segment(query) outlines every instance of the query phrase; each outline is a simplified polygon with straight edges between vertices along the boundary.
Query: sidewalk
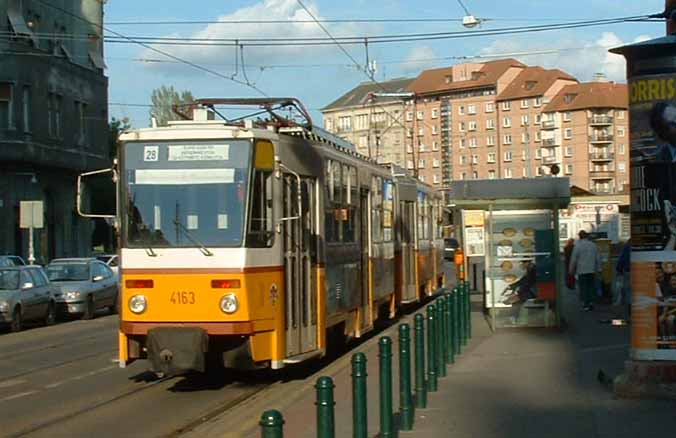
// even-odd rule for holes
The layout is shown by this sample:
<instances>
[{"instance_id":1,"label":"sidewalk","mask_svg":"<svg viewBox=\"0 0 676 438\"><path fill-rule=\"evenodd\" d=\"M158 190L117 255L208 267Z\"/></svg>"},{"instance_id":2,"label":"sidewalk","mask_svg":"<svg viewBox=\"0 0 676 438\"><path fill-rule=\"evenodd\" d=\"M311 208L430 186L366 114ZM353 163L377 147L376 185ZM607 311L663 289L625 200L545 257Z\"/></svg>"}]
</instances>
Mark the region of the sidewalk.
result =
<instances>
[{"instance_id":1,"label":"sidewalk","mask_svg":"<svg viewBox=\"0 0 676 438\"><path fill-rule=\"evenodd\" d=\"M599 369L610 379L619 374L628 355L629 328L599 323L610 316L607 307L586 314L580 311L573 292L563 296L564 312L568 325L564 331L509 329L491 333L480 311L479 296L473 295L473 337L470 344L448 369L448 376L439 380L439 392L428 394L428 409L417 410L413 432L400 432L398 436L484 438L597 437L610 438L671 436L676 429L675 402L615 400L610 385L598 382ZM335 384L335 417L337 437L352 437L351 370L348 355L306 380L284 383L230 413L230 423L221 420L205 424L188 436L232 436L259 437L259 431L255 424L263 410L272 408L279 409L285 418L285 436L295 438L316 437L314 383L319 375L331 375ZM377 337L365 343L356 350L368 354L369 436L377 436L379 421ZM394 409L398 410L398 372L396 354L398 350L394 347L393 374ZM397 342L396 325L383 332ZM403 319L410 324L413 314Z\"/></svg>"}]
</instances>

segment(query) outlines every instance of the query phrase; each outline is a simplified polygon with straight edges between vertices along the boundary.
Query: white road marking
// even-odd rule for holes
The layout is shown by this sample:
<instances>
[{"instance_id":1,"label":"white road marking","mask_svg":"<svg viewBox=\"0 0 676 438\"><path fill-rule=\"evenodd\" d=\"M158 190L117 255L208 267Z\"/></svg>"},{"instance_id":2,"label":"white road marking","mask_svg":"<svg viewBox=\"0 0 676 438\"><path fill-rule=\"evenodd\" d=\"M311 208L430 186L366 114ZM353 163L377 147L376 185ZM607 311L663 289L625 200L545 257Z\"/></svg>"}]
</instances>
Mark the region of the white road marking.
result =
<instances>
[{"instance_id":1,"label":"white road marking","mask_svg":"<svg viewBox=\"0 0 676 438\"><path fill-rule=\"evenodd\" d=\"M26 380L20 380L16 379L18 380L9 380L4 382L0 382L0 388L7 388L13 386L19 385L26 382Z\"/></svg>"},{"instance_id":2,"label":"white road marking","mask_svg":"<svg viewBox=\"0 0 676 438\"><path fill-rule=\"evenodd\" d=\"M24 392L5 397L0 399L0 402L13 400L37 393L39 391L26 391L28 392Z\"/></svg>"},{"instance_id":3,"label":"white road marking","mask_svg":"<svg viewBox=\"0 0 676 438\"><path fill-rule=\"evenodd\" d=\"M52 383L44 386L45 389L52 389L62 385L69 382L78 381L83 379L89 377L109 371L118 367L116 365L113 365L102 368L80 375L75 376L64 380Z\"/></svg>"}]
</instances>

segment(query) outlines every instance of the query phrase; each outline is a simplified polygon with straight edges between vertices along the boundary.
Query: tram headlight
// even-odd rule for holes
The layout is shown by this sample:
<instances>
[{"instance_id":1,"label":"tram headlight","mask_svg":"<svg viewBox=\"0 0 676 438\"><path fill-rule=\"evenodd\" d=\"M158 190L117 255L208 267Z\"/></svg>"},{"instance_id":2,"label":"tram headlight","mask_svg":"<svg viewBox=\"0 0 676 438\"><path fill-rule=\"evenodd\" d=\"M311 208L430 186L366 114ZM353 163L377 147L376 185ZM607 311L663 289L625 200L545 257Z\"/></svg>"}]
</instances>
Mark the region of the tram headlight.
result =
<instances>
[{"instance_id":1,"label":"tram headlight","mask_svg":"<svg viewBox=\"0 0 676 438\"><path fill-rule=\"evenodd\" d=\"M229 314L235 313L238 309L238 302L237 297L233 294L227 294L222 297L220 301L220 308L224 313Z\"/></svg>"},{"instance_id":2,"label":"tram headlight","mask_svg":"<svg viewBox=\"0 0 676 438\"><path fill-rule=\"evenodd\" d=\"M129 308L132 312L136 314L140 314L144 312L147 308L147 298L143 295L133 295L129 301Z\"/></svg>"}]
</instances>

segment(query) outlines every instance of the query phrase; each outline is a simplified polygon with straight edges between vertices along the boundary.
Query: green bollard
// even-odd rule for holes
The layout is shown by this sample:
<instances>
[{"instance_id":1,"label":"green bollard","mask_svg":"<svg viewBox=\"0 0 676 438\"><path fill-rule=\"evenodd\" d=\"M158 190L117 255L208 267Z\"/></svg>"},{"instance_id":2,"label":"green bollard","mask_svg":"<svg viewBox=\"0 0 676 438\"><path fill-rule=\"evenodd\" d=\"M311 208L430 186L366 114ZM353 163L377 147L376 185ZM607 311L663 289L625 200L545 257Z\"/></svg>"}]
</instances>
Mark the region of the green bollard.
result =
<instances>
[{"instance_id":1,"label":"green bollard","mask_svg":"<svg viewBox=\"0 0 676 438\"><path fill-rule=\"evenodd\" d=\"M409 431L413 429L414 415L414 409L411 390L411 369L410 338L410 328L408 324L401 324L399 327L399 378L400 400L400 430Z\"/></svg>"},{"instance_id":2,"label":"green bollard","mask_svg":"<svg viewBox=\"0 0 676 438\"><path fill-rule=\"evenodd\" d=\"M446 333L444 338L446 349L446 364L453 364L455 361L453 343L452 338L453 334L452 325L451 311L452 305L452 298L448 293L445 297L443 312L443 319L446 329Z\"/></svg>"},{"instance_id":3,"label":"green bollard","mask_svg":"<svg viewBox=\"0 0 676 438\"><path fill-rule=\"evenodd\" d=\"M457 287L452 289L450 296L451 308L450 307L451 315L451 338L452 348L455 356L459 355L458 330L458 326L457 303Z\"/></svg>"},{"instance_id":4,"label":"green bollard","mask_svg":"<svg viewBox=\"0 0 676 438\"><path fill-rule=\"evenodd\" d=\"M456 329L456 335L454 340L456 343L456 354L460 354L462 350L462 330L463 324L462 320L463 312L462 310L461 287L458 286L454 288L455 327Z\"/></svg>"},{"instance_id":5,"label":"green bollard","mask_svg":"<svg viewBox=\"0 0 676 438\"><path fill-rule=\"evenodd\" d=\"M415 314L415 330L414 334L415 348L415 390L416 408L426 408L427 404L427 390L425 376L425 340L424 317L422 314Z\"/></svg>"},{"instance_id":6,"label":"green bollard","mask_svg":"<svg viewBox=\"0 0 676 438\"><path fill-rule=\"evenodd\" d=\"M464 309L465 314L464 317L464 337L463 335L464 344L462 345L467 345L469 341L469 318L470 314L469 301L469 282L465 280L463 287Z\"/></svg>"},{"instance_id":7,"label":"green bollard","mask_svg":"<svg viewBox=\"0 0 676 438\"><path fill-rule=\"evenodd\" d=\"M467 321L468 325L467 334L468 339L472 339L472 327L471 308L471 304L470 287L469 282L466 282L467 307L468 316Z\"/></svg>"},{"instance_id":8,"label":"green bollard","mask_svg":"<svg viewBox=\"0 0 676 438\"><path fill-rule=\"evenodd\" d=\"M367 399L367 359L364 353L359 352L352 355L352 378L353 410L353 438L367 438L368 434Z\"/></svg>"},{"instance_id":9,"label":"green bollard","mask_svg":"<svg viewBox=\"0 0 676 438\"><path fill-rule=\"evenodd\" d=\"M437 365L436 354L436 347L435 306L431 303L427 308L427 340L428 358L427 362L428 372L428 392L436 392L438 387Z\"/></svg>"},{"instance_id":10,"label":"green bollard","mask_svg":"<svg viewBox=\"0 0 676 438\"><path fill-rule=\"evenodd\" d=\"M443 299L441 298L437 300L435 313L436 337L436 348L437 370L438 377L445 377L447 374L445 358L446 354L444 348L445 343L444 338L443 311Z\"/></svg>"},{"instance_id":11,"label":"green bollard","mask_svg":"<svg viewBox=\"0 0 676 438\"><path fill-rule=\"evenodd\" d=\"M462 320L461 333L461 342L463 347L467 345L468 341L467 336L467 301L465 284L464 281L460 287L461 293L461 309L462 315L461 322Z\"/></svg>"},{"instance_id":12,"label":"green bollard","mask_svg":"<svg viewBox=\"0 0 676 438\"><path fill-rule=\"evenodd\" d=\"M275 410L268 410L263 413L259 422L259 424L261 427L261 438L283 438L283 429L284 421L282 415L279 411Z\"/></svg>"},{"instance_id":13,"label":"green bollard","mask_svg":"<svg viewBox=\"0 0 676 438\"><path fill-rule=\"evenodd\" d=\"M335 432L334 406L335 406L333 390L335 386L331 378L326 376L322 376L317 381L315 386L316 390L316 402L317 410L316 414L317 418L317 438L335 438Z\"/></svg>"},{"instance_id":14,"label":"green bollard","mask_svg":"<svg viewBox=\"0 0 676 438\"><path fill-rule=\"evenodd\" d=\"M385 336L379 340L380 378L379 384L380 390L380 433L379 437L384 438L390 438L394 437L393 405L392 382L392 342L389 337Z\"/></svg>"}]
</instances>

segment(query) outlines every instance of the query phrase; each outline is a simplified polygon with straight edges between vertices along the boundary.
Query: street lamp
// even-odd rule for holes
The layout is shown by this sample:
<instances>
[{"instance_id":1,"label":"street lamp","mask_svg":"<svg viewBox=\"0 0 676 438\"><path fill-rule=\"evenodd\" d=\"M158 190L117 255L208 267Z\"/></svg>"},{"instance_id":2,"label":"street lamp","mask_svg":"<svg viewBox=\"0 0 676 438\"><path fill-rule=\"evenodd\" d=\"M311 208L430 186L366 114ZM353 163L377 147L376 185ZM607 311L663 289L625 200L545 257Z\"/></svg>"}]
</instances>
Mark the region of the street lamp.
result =
<instances>
[{"instance_id":1,"label":"street lamp","mask_svg":"<svg viewBox=\"0 0 676 438\"><path fill-rule=\"evenodd\" d=\"M481 24L482 20L472 15L462 1L463 0L457 0L460 5L463 9L466 15L462 18L462 23L464 27L470 29L475 27L480 24Z\"/></svg>"}]
</instances>

